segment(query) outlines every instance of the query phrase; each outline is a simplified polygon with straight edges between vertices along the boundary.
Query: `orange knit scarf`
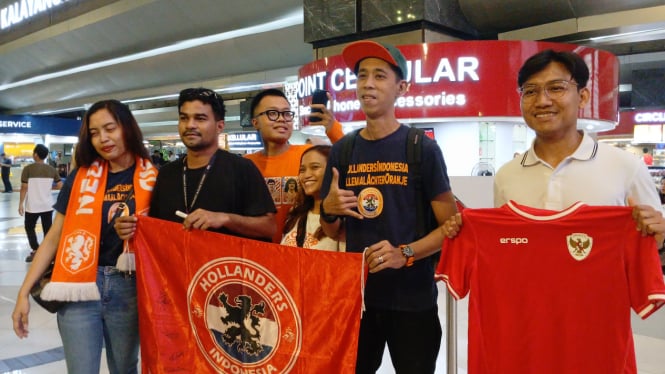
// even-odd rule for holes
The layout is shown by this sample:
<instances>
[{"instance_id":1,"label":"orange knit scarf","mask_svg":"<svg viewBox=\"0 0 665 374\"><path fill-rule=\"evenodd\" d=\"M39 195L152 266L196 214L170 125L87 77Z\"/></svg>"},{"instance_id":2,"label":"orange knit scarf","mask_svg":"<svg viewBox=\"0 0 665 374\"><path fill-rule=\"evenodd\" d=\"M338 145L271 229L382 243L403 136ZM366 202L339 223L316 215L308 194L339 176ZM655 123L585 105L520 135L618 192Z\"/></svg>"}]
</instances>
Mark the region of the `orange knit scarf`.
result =
<instances>
[{"instance_id":1,"label":"orange knit scarf","mask_svg":"<svg viewBox=\"0 0 665 374\"><path fill-rule=\"evenodd\" d=\"M99 300L100 296L96 283L102 221L102 205L106 188L108 163L103 160L97 160L89 167L81 167L78 171L72 187L56 256L54 269L51 281L42 291L42 298L46 300L79 301ZM147 214L152 190L156 180L157 170L148 159L137 158L135 171L133 178L135 209L137 216Z\"/></svg>"}]
</instances>

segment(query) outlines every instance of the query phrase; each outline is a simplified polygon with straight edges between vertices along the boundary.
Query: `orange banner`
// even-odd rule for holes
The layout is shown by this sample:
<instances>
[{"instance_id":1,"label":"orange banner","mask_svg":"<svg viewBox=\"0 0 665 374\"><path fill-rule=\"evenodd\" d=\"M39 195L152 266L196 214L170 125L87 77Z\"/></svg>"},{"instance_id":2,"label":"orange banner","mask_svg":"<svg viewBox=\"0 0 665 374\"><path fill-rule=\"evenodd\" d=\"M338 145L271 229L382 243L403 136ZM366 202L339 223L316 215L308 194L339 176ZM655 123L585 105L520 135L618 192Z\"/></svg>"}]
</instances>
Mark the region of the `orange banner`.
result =
<instances>
[{"instance_id":1,"label":"orange banner","mask_svg":"<svg viewBox=\"0 0 665 374\"><path fill-rule=\"evenodd\" d=\"M256 241L199 230L185 231L180 224L141 216L135 238L137 262L137 284L142 367L142 373L206 373L213 372L241 374L296 373L354 373L358 332L361 314L361 292L362 254L307 250Z\"/></svg>"}]
</instances>

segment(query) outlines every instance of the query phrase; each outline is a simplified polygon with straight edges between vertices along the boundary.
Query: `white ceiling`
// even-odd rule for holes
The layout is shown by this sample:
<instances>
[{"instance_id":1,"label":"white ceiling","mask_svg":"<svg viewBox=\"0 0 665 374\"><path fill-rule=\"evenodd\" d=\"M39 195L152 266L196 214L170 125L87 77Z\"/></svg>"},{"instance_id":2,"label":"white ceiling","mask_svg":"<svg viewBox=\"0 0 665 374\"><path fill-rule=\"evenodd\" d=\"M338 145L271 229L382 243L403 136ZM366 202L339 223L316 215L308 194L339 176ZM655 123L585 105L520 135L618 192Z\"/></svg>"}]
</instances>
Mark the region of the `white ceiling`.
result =
<instances>
[{"instance_id":1,"label":"white ceiling","mask_svg":"<svg viewBox=\"0 0 665 374\"><path fill-rule=\"evenodd\" d=\"M224 87L231 92L234 85L261 84L282 81L286 75L295 75L298 67L312 60L312 46L303 42L302 0L248 0L244 1L194 0L121 0L96 11L58 24L34 34L0 46L0 106L7 114L39 113L75 108L81 109L98 100L107 98L134 99L174 94L185 87L204 86L216 89ZM152 112L152 117L174 121L177 117L175 109L160 116Z\"/></svg>"},{"instance_id":2,"label":"white ceiling","mask_svg":"<svg viewBox=\"0 0 665 374\"><path fill-rule=\"evenodd\" d=\"M177 117L173 96L182 88L197 86L221 89L232 99L238 99L246 89L233 87L250 84L270 85L298 72L296 68L313 60L312 46L303 40L303 0L118 0L97 10L57 24L0 46L0 113L12 114L41 113L48 111L79 111L97 100L111 98L140 100L131 105L147 135L172 132ZM610 50L622 56L622 83L633 69L664 67L665 35L658 30L665 30L665 6L662 0L593 0L581 1L555 0L539 3L531 12L522 6L534 0L503 0L504 6L483 0L458 0L470 22L483 31L492 31L506 39L529 38L520 34L541 35L540 39L576 42ZM640 31L634 35L594 41L591 38L627 32ZM228 102L228 116L238 116L238 100ZM158 100L141 100L162 95L169 96ZM647 36L644 30L656 30ZM583 26L593 21L595 26Z\"/></svg>"}]
</instances>

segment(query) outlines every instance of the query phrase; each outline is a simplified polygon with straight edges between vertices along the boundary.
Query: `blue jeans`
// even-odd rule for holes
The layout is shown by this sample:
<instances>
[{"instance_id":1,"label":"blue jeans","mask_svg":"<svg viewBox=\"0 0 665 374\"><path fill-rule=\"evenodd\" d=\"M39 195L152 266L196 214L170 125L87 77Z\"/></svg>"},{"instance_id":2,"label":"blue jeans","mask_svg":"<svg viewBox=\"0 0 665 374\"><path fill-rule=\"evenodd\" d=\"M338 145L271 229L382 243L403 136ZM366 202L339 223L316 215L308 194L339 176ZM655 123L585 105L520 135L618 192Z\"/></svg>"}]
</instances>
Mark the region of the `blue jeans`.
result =
<instances>
[{"instance_id":1,"label":"blue jeans","mask_svg":"<svg viewBox=\"0 0 665 374\"><path fill-rule=\"evenodd\" d=\"M59 332L62 338L68 374L84 374L99 373L102 348L105 343L108 368L111 374L120 374L137 373L139 346L138 317L135 273L127 275L110 266L99 266L96 281L102 300L68 303L57 312L57 319Z\"/></svg>"},{"instance_id":2,"label":"blue jeans","mask_svg":"<svg viewBox=\"0 0 665 374\"><path fill-rule=\"evenodd\" d=\"M8 171L4 172L3 171L1 175L4 186L4 192L12 192L13 190L10 180L10 172Z\"/></svg>"}]
</instances>

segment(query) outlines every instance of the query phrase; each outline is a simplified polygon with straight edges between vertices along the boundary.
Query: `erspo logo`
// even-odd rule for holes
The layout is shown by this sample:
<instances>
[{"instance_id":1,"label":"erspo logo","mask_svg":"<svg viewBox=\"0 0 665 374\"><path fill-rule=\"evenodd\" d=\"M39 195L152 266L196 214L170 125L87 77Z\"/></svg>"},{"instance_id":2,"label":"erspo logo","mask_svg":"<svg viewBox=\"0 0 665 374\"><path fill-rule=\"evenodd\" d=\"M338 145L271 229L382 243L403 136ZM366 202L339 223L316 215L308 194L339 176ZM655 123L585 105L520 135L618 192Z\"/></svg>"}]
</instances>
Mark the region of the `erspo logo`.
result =
<instances>
[{"instance_id":1,"label":"erspo logo","mask_svg":"<svg viewBox=\"0 0 665 374\"><path fill-rule=\"evenodd\" d=\"M233 257L227 257L211 261L201 267L190 283L188 291L188 312L191 326L201 352L212 366L221 373L244 373L249 372L257 374L280 373L288 373L292 368L300 352L302 341L302 325L295 303L284 285L265 267L251 260Z\"/></svg>"},{"instance_id":2,"label":"erspo logo","mask_svg":"<svg viewBox=\"0 0 665 374\"><path fill-rule=\"evenodd\" d=\"M523 244L528 244L529 242L528 238L524 237L502 237L504 238L499 238L499 242L502 244L514 244L518 245Z\"/></svg>"}]
</instances>

